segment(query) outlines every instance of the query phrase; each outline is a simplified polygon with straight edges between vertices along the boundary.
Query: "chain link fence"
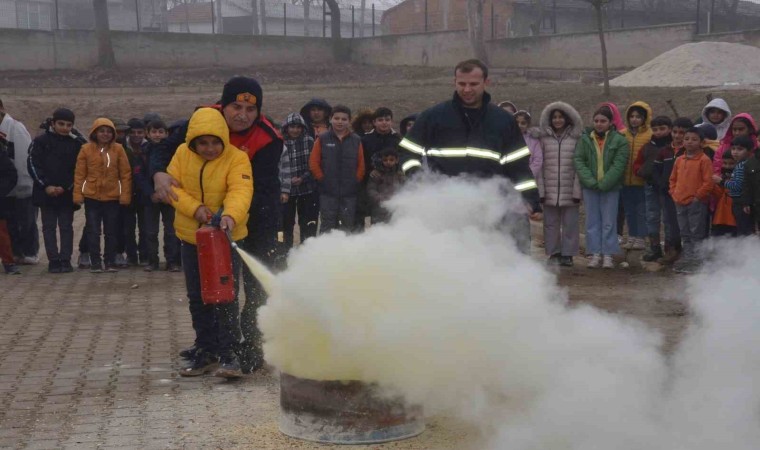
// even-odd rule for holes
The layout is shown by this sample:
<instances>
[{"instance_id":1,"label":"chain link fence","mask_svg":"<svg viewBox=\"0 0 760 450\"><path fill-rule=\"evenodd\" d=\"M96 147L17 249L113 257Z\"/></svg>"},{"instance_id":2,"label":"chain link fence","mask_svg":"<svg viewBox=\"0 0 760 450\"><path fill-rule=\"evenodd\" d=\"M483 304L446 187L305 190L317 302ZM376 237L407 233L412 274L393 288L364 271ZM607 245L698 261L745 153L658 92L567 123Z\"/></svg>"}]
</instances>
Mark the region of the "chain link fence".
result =
<instances>
[{"instance_id":1,"label":"chain link fence","mask_svg":"<svg viewBox=\"0 0 760 450\"><path fill-rule=\"evenodd\" d=\"M107 0L110 30L249 35L274 35L331 37L331 9L321 0L111 0ZM92 0L0 0L0 28L10 28L40 30L92 30L96 27ZM367 1L357 5L343 4L340 10L341 37L360 37L380 35L380 21L383 11L376 8L374 3Z\"/></svg>"}]
</instances>

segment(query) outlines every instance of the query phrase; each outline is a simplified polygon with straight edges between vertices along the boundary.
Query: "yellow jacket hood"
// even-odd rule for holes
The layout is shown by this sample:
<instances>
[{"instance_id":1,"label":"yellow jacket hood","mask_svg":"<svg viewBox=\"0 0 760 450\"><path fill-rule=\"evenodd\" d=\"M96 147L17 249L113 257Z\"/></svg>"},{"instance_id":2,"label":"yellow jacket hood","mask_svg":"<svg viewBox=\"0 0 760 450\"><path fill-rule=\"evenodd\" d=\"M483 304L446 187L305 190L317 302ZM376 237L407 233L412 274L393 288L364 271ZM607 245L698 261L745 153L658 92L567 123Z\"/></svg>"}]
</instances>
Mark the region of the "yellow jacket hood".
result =
<instances>
[{"instance_id":1,"label":"yellow jacket hood","mask_svg":"<svg viewBox=\"0 0 760 450\"><path fill-rule=\"evenodd\" d=\"M643 125L639 127L637 133L645 132L651 129L651 124L653 112L649 104L643 101L637 101L632 104L626 109L625 116L625 122L628 130L630 130L631 126L628 120L632 107L636 107L644 109L646 113L646 116Z\"/></svg>"},{"instance_id":2,"label":"yellow jacket hood","mask_svg":"<svg viewBox=\"0 0 760 450\"><path fill-rule=\"evenodd\" d=\"M186 144L190 144L193 140L200 136L209 135L215 136L221 139L224 145L224 152L230 147L229 134L229 128L222 114L219 110L212 108L198 108L191 117L188 127L186 138Z\"/></svg>"}]
</instances>

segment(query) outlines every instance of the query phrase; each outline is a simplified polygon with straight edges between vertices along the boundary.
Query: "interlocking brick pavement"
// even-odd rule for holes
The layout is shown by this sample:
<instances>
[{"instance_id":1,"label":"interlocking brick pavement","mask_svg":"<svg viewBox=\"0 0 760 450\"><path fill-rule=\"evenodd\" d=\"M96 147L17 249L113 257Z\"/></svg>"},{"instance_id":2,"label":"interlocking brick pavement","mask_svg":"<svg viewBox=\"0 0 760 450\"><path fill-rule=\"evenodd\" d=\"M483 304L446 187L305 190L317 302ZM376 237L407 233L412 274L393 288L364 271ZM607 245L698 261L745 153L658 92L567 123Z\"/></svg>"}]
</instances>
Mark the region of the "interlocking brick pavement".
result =
<instances>
[{"instance_id":1,"label":"interlocking brick pavement","mask_svg":"<svg viewBox=\"0 0 760 450\"><path fill-rule=\"evenodd\" d=\"M183 274L163 271L147 273L140 267L121 270L117 273L92 274L87 271L76 271L70 274L48 274L42 248L38 266L22 266L22 276L0 276L0 448L36 449L137 448L151 449L224 447L230 427L244 426L254 419L276 422L278 398L276 379L268 373L261 373L233 382L213 377L182 378L176 373L182 362L176 352L192 343L194 334L190 323ZM77 213L75 238L80 236L82 213Z\"/></svg>"}]
</instances>

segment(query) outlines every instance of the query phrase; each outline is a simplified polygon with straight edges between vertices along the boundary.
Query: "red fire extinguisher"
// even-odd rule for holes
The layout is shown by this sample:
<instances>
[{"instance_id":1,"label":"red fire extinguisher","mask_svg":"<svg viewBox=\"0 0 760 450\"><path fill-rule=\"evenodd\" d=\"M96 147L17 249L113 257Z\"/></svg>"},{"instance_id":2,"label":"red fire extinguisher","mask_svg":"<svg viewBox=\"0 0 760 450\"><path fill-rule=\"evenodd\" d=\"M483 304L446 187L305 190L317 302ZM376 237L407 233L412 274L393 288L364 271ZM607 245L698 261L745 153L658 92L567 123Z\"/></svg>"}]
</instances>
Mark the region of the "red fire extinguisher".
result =
<instances>
[{"instance_id":1,"label":"red fire extinguisher","mask_svg":"<svg viewBox=\"0 0 760 450\"><path fill-rule=\"evenodd\" d=\"M196 231L196 240L201 286L201 294L203 303L208 305L232 303L235 297L231 249L231 240L228 234L220 228L221 211L212 217L211 223L203 226Z\"/></svg>"}]
</instances>

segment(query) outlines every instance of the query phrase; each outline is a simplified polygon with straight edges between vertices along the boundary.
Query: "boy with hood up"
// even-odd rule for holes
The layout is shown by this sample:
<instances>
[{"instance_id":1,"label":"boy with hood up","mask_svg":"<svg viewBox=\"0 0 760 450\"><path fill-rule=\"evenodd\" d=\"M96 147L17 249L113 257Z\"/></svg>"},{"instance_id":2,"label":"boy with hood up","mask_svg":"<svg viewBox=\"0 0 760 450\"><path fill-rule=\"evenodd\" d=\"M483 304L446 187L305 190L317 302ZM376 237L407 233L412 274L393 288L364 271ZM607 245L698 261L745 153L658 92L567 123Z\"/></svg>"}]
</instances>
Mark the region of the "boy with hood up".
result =
<instances>
[{"instance_id":1,"label":"boy with hood up","mask_svg":"<svg viewBox=\"0 0 760 450\"><path fill-rule=\"evenodd\" d=\"M119 207L129 205L132 199L132 184L131 167L123 147L116 140L116 130L114 124L107 118L98 118L94 122L89 134L89 142L82 146L77 158L74 181L73 200L76 205L84 204L88 230L88 248L90 255L92 273L102 273L104 259L106 272L116 272L115 261L117 242ZM104 231L105 241L103 260L100 253L100 237L101 223Z\"/></svg>"},{"instance_id":2,"label":"boy with hood up","mask_svg":"<svg viewBox=\"0 0 760 450\"><path fill-rule=\"evenodd\" d=\"M225 304L205 305L202 300L196 236L196 231L222 209L219 225L222 230L229 230L232 241L240 241L248 235L247 221L254 190L252 178L252 167L246 154L230 143L229 130L224 118L220 112L212 108L199 108L192 116L188 125L185 143L178 148L166 171L181 185L173 188L178 199L171 201L176 211L174 224L177 236L182 242L181 254L193 327L196 332L195 349L188 365L180 370L180 376L198 376L216 370L215 375L226 378L236 378L242 375L239 359L235 352L241 336L237 293L239 284L240 260L236 252L232 254L235 291L235 301Z\"/></svg>"},{"instance_id":3,"label":"boy with hood up","mask_svg":"<svg viewBox=\"0 0 760 450\"><path fill-rule=\"evenodd\" d=\"M300 111L300 114L306 123L308 133L312 138L316 139L316 137L330 129L330 125L329 120L332 114L332 108L328 102L324 99L318 98L313 98L302 107Z\"/></svg>"},{"instance_id":4,"label":"boy with hood up","mask_svg":"<svg viewBox=\"0 0 760 450\"><path fill-rule=\"evenodd\" d=\"M718 140L722 140L730 128L731 118L731 111L726 101L721 98L715 98L708 103L702 110L701 119L701 123L710 123L716 128ZM722 163L718 164L719 170Z\"/></svg>"},{"instance_id":5,"label":"boy with hood up","mask_svg":"<svg viewBox=\"0 0 760 450\"><path fill-rule=\"evenodd\" d=\"M632 104L626 111L626 120L627 128L624 134L629 144L629 156L623 181L623 187L621 191L621 197L628 227L629 240L625 247L629 249L642 250L646 247L644 239L647 234L646 223L646 214L644 184L644 179L638 176L634 170L634 163L643 147L651 141L653 135L650 123L652 119L652 109L647 103L639 101Z\"/></svg>"},{"instance_id":6,"label":"boy with hood up","mask_svg":"<svg viewBox=\"0 0 760 450\"><path fill-rule=\"evenodd\" d=\"M306 122L298 113L291 113L287 117L282 128L282 134L284 138L284 151L280 162L281 198L283 205L283 216L284 242L289 250L293 245L293 232L297 212L301 242L316 236L319 211L318 195L316 191L316 183L309 169L309 158L315 141L307 132Z\"/></svg>"}]
</instances>

